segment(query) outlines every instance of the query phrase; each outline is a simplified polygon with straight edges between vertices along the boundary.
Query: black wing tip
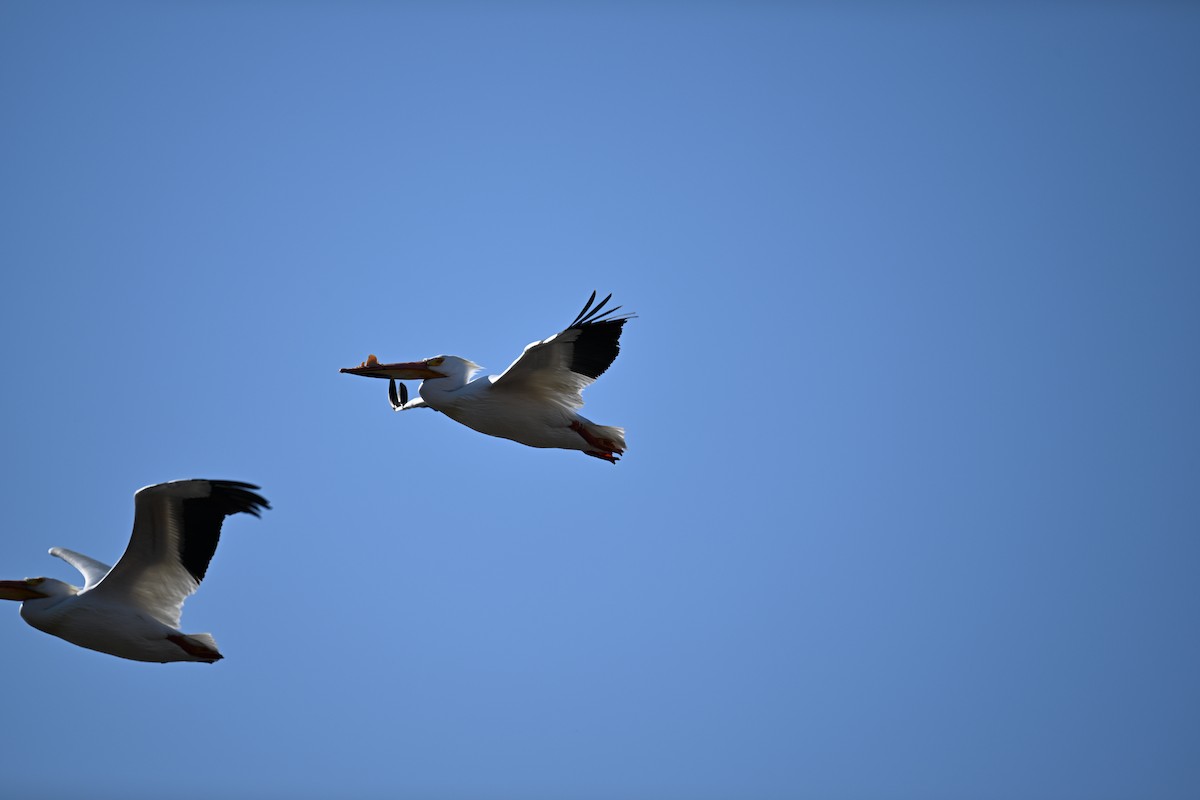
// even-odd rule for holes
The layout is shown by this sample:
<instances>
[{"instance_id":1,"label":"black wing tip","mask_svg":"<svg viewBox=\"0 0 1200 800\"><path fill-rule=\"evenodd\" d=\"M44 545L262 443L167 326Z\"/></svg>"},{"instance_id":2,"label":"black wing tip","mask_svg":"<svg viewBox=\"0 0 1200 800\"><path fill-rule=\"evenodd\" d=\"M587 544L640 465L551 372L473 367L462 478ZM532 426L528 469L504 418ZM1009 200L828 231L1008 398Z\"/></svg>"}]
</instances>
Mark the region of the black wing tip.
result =
<instances>
[{"instance_id":1,"label":"black wing tip","mask_svg":"<svg viewBox=\"0 0 1200 800\"><path fill-rule=\"evenodd\" d=\"M270 508L268 501L254 491L260 488L256 485L239 481L200 479L207 482L209 489L208 495L204 497L192 497L182 500L181 509L184 534L180 544L179 561L197 583L203 581L219 540L224 518L242 512L260 518L261 511Z\"/></svg>"},{"instance_id":2,"label":"black wing tip","mask_svg":"<svg viewBox=\"0 0 1200 800\"><path fill-rule=\"evenodd\" d=\"M615 318L580 325L575 328L578 332L572 351L569 369L573 372L597 380L612 364L620 352L619 340L627 318Z\"/></svg>"},{"instance_id":3,"label":"black wing tip","mask_svg":"<svg viewBox=\"0 0 1200 800\"><path fill-rule=\"evenodd\" d=\"M259 490L260 486L240 481L218 480L209 480L211 487L211 497L217 499L221 502L221 509L226 516L236 513L247 513L260 518L262 510L271 510L271 505L268 501L254 490Z\"/></svg>"},{"instance_id":4,"label":"black wing tip","mask_svg":"<svg viewBox=\"0 0 1200 800\"><path fill-rule=\"evenodd\" d=\"M246 482L220 479L208 479L211 484L246 489L257 490L261 488L260 486Z\"/></svg>"},{"instance_id":5,"label":"black wing tip","mask_svg":"<svg viewBox=\"0 0 1200 800\"><path fill-rule=\"evenodd\" d=\"M636 318L637 314L630 312L614 316L613 315L623 307L619 305L604 311L605 306L612 297L611 292L592 308L597 292L594 290L582 309L568 328L600 323L622 323L630 319Z\"/></svg>"}]
</instances>

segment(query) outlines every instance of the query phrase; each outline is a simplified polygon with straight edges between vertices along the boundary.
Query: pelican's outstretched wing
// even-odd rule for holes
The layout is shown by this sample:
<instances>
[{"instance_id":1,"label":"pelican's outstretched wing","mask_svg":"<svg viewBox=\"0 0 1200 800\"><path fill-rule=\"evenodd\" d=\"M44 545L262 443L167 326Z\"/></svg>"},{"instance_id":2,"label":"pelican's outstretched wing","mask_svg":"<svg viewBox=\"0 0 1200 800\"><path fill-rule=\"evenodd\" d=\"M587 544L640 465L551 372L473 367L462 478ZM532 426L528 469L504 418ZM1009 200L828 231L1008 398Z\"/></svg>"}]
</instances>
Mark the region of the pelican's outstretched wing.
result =
<instances>
[{"instance_id":1,"label":"pelican's outstretched wing","mask_svg":"<svg viewBox=\"0 0 1200 800\"><path fill-rule=\"evenodd\" d=\"M110 566L77 552L61 547L54 547L49 550L49 554L60 558L69 563L82 573L85 579L84 591L90 590L100 582L107 574L111 570Z\"/></svg>"},{"instance_id":2,"label":"pelican's outstretched wing","mask_svg":"<svg viewBox=\"0 0 1200 800\"><path fill-rule=\"evenodd\" d=\"M135 494L135 519L131 539L121 559L92 591L95 596L105 596L138 606L165 624L178 629L182 604L198 587L206 572L217 545L225 516L243 512L259 516L261 510L271 508L265 499L252 491L260 487L241 482L197 479L168 482L143 488Z\"/></svg>"},{"instance_id":3,"label":"pelican's outstretched wing","mask_svg":"<svg viewBox=\"0 0 1200 800\"><path fill-rule=\"evenodd\" d=\"M594 291L583 309L566 329L544 340L528 345L520 357L500 375L490 379L494 389L509 392L534 394L553 401L570 410L583 406L581 392L607 370L619 353L619 339L624 323L636 315L629 313L613 316L620 306L602 311L611 294L592 307L597 295Z\"/></svg>"}]
</instances>

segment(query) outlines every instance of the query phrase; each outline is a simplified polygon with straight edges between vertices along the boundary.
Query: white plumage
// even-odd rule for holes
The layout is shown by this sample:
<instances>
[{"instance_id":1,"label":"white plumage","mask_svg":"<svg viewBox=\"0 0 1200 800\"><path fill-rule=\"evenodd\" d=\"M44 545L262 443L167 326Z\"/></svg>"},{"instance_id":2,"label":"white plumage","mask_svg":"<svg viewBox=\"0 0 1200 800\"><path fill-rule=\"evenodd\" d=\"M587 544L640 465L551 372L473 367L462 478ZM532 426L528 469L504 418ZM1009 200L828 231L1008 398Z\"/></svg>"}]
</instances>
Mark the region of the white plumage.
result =
<instances>
[{"instance_id":1,"label":"white plumage","mask_svg":"<svg viewBox=\"0 0 1200 800\"><path fill-rule=\"evenodd\" d=\"M619 352L619 339L625 322L635 316L631 314L615 315L620 306L602 311L611 294L593 307L595 292L568 328L544 340L532 343L501 375L472 380L480 365L458 356L441 355L415 362L381 364L373 354L357 367L341 369L343 373L387 379L393 409L431 408L481 433L512 440L532 447L572 449L614 463L626 448L624 428L598 425L577 413L583 405L582 391L608 369ZM420 380L419 399L408 401L408 391L397 380Z\"/></svg>"},{"instance_id":2,"label":"white plumage","mask_svg":"<svg viewBox=\"0 0 1200 800\"><path fill-rule=\"evenodd\" d=\"M135 519L131 538L124 554L114 567L63 547L53 547L49 552L76 567L84 577L83 588L50 578L33 578L22 581L0 581L0 598L22 601L21 616L33 627L77 645L124 658L150 662L199 661L211 663L222 658L210 633L184 634L179 628L183 602L198 589L216 549L224 517L243 512L257 516L270 504L253 491L259 487L241 482L197 479L162 483L140 489L135 495Z\"/></svg>"}]
</instances>

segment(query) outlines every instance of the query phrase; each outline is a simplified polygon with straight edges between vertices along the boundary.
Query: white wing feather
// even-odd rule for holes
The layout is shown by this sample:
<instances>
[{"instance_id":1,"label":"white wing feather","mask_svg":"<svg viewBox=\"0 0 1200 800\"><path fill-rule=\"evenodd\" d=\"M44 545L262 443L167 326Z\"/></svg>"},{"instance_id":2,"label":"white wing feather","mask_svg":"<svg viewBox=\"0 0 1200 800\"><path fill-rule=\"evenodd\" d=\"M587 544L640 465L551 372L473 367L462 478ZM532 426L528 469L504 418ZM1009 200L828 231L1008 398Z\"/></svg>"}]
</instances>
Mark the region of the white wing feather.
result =
<instances>
[{"instance_id":1,"label":"white wing feather","mask_svg":"<svg viewBox=\"0 0 1200 800\"><path fill-rule=\"evenodd\" d=\"M178 629L183 601L198 589L199 583L183 566L180 559L183 535L182 504L183 499L206 497L210 491L209 480L188 480L160 484L143 488L135 494L135 519L131 539L124 554L107 576L93 591L97 597L103 596L139 607L167 625Z\"/></svg>"},{"instance_id":2,"label":"white wing feather","mask_svg":"<svg viewBox=\"0 0 1200 800\"><path fill-rule=\"evenodd\" d=\"M579 329L572 328L543 340L529 344L522 353L501 375L489 378L496 389L508 392L528 393L556 403L570 410L581 408L584 404L581 392L596 379L570 371L570 365L574 350L573 345L580 333Z\"/></svg>"},{"instance_id":3,"label":"white wing feather","mask_svg":"<svg viewBox=\"0 0 1200 800\"><path fill-rule=\"evenodd\" d=\"M110 566L77 552L61 547L54 547L49 550L50 555L60 558L72 565L83 575L85 582L84 591L88 591L97 585L111 570Z\"/></svg>"},{"instance_id":4,"label":"white wing feather","mask_svg":"<svg viewBox=\"0 0 1200 800\"><path fill-rule=\"evenodd\" d=\"M569 412L584 406L582 391L609 368L619 351L619 339L624 324L635 315L630 314L614 315L620 306L604 311L611 294L592 307L597 295L595 291L572 323L564 330L546 339L529 344L520 356L499 377L489 378L494 389L504 393L524 394L556 404Z\"/></svg>"}]
</instances>

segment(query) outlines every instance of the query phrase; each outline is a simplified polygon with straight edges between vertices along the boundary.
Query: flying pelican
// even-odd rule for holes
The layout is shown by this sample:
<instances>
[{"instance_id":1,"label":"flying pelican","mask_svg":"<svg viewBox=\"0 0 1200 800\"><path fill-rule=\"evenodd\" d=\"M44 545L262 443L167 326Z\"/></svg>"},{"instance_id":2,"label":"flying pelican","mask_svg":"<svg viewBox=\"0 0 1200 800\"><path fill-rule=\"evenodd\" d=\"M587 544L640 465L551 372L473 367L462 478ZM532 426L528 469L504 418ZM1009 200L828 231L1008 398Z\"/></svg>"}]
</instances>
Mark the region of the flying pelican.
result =
<instances>
[{"instance_id":1,"label":"flying pelican","mask_svg":"<svg viewBox=\"0 0 1200 800\"><path fill-rule=\"evenodd\" d=\"M389 395L394 411L429 407L483 434L509 439L533 447L577 450L615 464L626 448L623 428L597 425L576 412L584 403L580 392L605 372L616 358L623 326L634 314L613 315L621 306L602 311L611 294L594 307L595 291L569 327L542 341L531 343L501 375L471 381L480 366L462 357L442 355L414 362L381 364L374 354L357 367L340 369L342 373L389 379ZM396 380L421 380L418 399L409 402L407 389L401 382L398 397Z\"/></svg>"},{"instance_id":2,"label":"flying pelican","mask_svg":"<svg viewBox=\"0 0 1200 800\"><path fill-rule=\"evenodd\" d=\"M59 580L42 577L0 582L0 599L22 601L20 612L28 625L82 647L132 660L154 662L194 661L212 663L223 657L210 633L184 634L179 629L183 601L197 590L216 548L225 516L243 512L259 517L261 509L270 509L268 501L252 491L260 487L242 482L194 479L169 482L146 487L135 493L135 517L132 535L124 554L114 568L61 546L48 551L80 570L86 582L82 589Z\"/></svg>"}]
</instances>

